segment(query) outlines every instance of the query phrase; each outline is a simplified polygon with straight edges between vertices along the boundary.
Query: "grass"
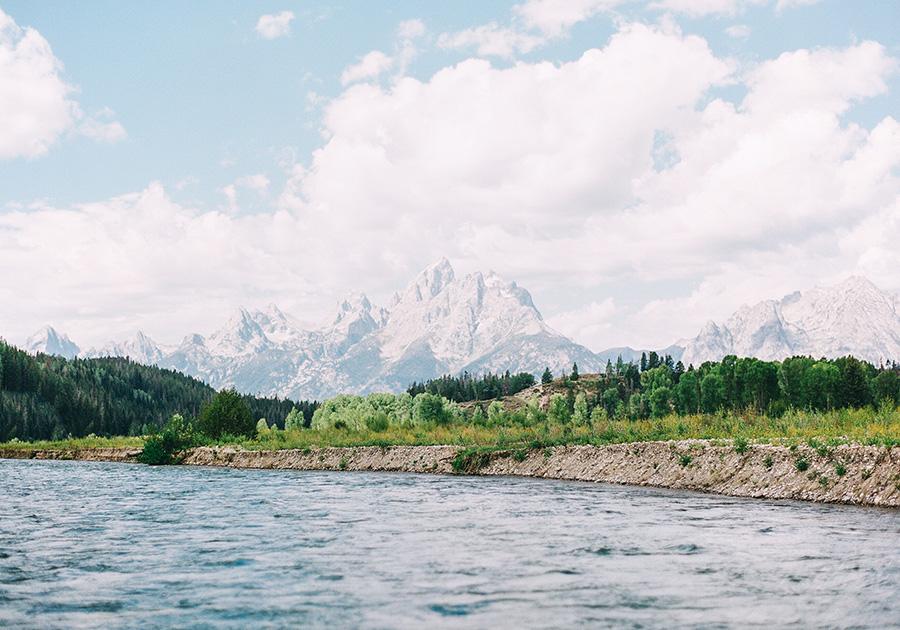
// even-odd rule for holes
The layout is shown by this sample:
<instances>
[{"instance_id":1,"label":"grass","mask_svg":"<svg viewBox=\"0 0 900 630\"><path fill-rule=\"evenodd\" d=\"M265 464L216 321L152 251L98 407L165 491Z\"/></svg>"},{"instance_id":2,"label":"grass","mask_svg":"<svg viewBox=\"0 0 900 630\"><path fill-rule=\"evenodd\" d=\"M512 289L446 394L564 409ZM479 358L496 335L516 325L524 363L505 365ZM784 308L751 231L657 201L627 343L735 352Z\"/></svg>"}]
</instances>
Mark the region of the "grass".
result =
<instances>
[{"instance_id":1,"label":"grass","mask_svg":"<svg viewBox=\"0 0 900 630\"><path fill-rule=\"evenodd\" d=\"M822 456L828 456L835 445L846 443L890 446L900 445L900 407L892 410L848 409L819 413L791 411L779 418L752 414L703 414L642 420L608 420L589 425L558 424L543 422L531 425L513 423L488 425L462 424L418 426L389 426L385 431L337 429L283 431L271 430L254 439L223 442L254 450L300 449L306 452L319 447L422 445L454 445L466 447L485 447L499 450L540 449L572 444L607 444L690 439L733 440L733 447L739 453L745 452L751 442L784 444L795 449L798 444L809 444ZM0 443L0 449L67 449L113 447L141 448L144 440L139 437L121 437L105 438L91 436L77 439L28 443L16 441Z\"/></svg>"},{"instance_id":2,"label":"grass","mask_svg":"<svg viewBox=\"0 0 900 630\"><path fill-rule=\"evenodd\" d=\"M15 440L0 443L0 450L66 450L108 448L142 448L145 440L140 437L106 437L88 436L80 438L72 438L63 440L41 441L28 442Z\"/></svg>"}]
</instances>

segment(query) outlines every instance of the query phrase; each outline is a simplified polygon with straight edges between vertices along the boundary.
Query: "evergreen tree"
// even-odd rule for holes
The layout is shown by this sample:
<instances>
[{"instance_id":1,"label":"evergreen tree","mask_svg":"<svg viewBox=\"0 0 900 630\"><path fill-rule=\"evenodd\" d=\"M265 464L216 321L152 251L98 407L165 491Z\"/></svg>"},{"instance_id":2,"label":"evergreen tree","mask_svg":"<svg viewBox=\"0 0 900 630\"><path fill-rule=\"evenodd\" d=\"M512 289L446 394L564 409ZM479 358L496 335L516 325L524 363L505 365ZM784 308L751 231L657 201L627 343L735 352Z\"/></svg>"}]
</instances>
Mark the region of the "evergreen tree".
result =
<instances>
[{"instance_id":1,"label":"evergreen tree","mask_svg":"<svg viewBox=\"0 0 900 630\"><path fill-rule=\"evenodd\" d=\"M577 362L573 363L572 372L571 370L570 379L576 382L579 378L579 374L578 369Z\"/></svg>"},{"instance_id":2,"label":"evergreen tree","mask_svg":"<svg viewBox=\"0 0 900 630\"><path fill-rule=\"evenodd\" d=\"M541 379L541 383L545 385L551 383L553 379L553 377L549 367L546 367L542 374Z\"/></svg>"},{"instance_id":3,"label":"evergreen tree","mask_svg":"<svg viewBox=\"0 0 900 630\"><path fill-rule=\"evenodd\" d=\"M250 410L241 396L233 389L225 389L218 393L201 411L197 424L198 428L203 434L216 439L226 435L252 437L255 433L257 428Z\"/></svg>"}]
</instances>

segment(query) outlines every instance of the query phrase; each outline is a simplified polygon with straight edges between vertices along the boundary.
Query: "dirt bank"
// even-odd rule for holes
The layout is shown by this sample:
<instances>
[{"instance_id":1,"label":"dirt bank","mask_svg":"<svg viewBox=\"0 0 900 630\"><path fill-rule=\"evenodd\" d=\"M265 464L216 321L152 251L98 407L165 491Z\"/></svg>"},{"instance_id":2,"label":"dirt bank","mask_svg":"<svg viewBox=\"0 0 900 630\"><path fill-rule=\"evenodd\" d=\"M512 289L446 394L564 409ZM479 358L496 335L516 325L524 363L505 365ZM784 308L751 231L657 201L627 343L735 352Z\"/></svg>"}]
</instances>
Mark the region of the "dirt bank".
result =
<instances>
[{"instance_id":1,"label":"dirt bank","mask_svg":"<svg viewBox=\"0 0 900 630\"><path fill-rule=\"evenodd\" d=\"M749 445L744 453L738 453L733 445L699 441L653 442L595 446L568 446L526 451L474 452L451 446L418 446L330 448L306 450L250 451L228 447L192 449L185 453L182 464L241 468L319 470L382 471L429 473L452 473L461 470L470 474L523 476L640 485L703 491L735 496L900 507L900 448L848 445L819 450L804 446ZM136 449L86 449L65 451L0 451L0 457L51 459L80 459L92 461L135 461Z\"/></svg>"},{"instance_id":2,"label":"dirt bank","mask_svg":"<svg viewBox=\"0 0 900 630\"><path fill-rule=\"evenodd\" d=\"M39 449L16 448L12 449L0 449L0 459L26 459L59 460L98 461L123 462L137 462L137 457L141 452L141 448L92 448L70 449Z\"/></svg>"}]
</instances>

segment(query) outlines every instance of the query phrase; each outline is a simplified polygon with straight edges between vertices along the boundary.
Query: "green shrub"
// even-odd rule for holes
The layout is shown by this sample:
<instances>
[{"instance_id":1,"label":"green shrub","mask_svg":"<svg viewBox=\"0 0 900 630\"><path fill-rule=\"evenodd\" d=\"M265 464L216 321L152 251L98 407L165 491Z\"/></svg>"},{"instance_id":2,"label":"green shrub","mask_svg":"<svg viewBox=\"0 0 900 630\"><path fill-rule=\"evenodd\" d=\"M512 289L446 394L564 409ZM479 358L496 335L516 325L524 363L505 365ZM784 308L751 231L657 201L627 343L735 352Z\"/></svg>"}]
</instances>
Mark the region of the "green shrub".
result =
<instances>
[{"instance_id":1,"label":"green shrub","mask_svg":"<svg viewBox=\"0 0 900 630\"><path fill-rule=\"evenodd\" d=\"M843 463L838 463L836 464L835 469L835 474L839 477L843 477L846 473L846 468Z\"/></svg>"},{"instance_id":2,"label":"green shrub","mask_svg":"<svg viewBox=\"0 0 900 630\"><path fill-rule=\"evenodd\" d=\"M367 417L365 422L368 429L373 432L382 433L388 430L390 422L387 415L383 412L376 412L375 414Z\"/></svg>"},{"instance_id":3,"label":"green shrub","mask_svg":"<svg viewBox=\"0 0 900 630\"><path fill-rule=\"evenodd\" d=\"M686 467L691 463L692 459L691 455L686 454L682 454L679 459L680 463L682 467Z\"/></svg>"},{"instance_id":4,"label":"green shrub","mask_svg":"<svg viewBox=\"0 0 900 630\"><path fill-rule=\"evenodd\" d=\"M798 471L802 472L806 471L809 467L809 462L805 458L801 457L795 461L795 466Z\"/></svg>"},{"instance_id":5,"label":"green shrub","mask_svg":"<svg viewBox=\"0 0 900 630\"><path fill-rule=\"evenodd\" d=\"M487 413L488 419L491 424L501 424L504 418L504 407L502 403L496 400L489 404Z\"/></svg>"},{"instance_id":6,"label":"green shrub","mask_svg":"<svg viewBox=\"0 0 900 630\"><path fill-rule=\"evenodd\" d=\"M285 431L299 431L305 427L305 419L303 414L295 407L288 413L285 419Z\"/></svg>"},{"instance_id":7,"label":"green shrub","mask_svg":"<svg viewBox=\"0 0 900 630\"><path fill-rule=\"evenodd\" d=\"M418 424L425 424L432 423L440 425L449 423L451 419L450 415L444 404L444 399L440 396L428 393L421 393L415 396L413 403L413 415L414 421Z\"/></svg>"},{"instance_id":8,"label":"green shrub","mask_svg":"<svg viewBox=\"0 0 900 630\"><path fill-rule=\"evenodd\" d=\"M150 465L167 465L175 462L175 454L194 445L199 441L192 427L180 414L175 414L161 431L148 437L145 441L143 450L138 456L138 461Z\"/></svg>"},{"instance_id":9,"label":"green shrub","mask_svg":"<svg viewBox=\"0 0 900 630\"><path fill-rule=\"evenodd\" d=\"M233 389L225 389L217 394L201 411L197 424L200 432L214 439L218 439L227 434L230 435L251 438L256 435L256 424L253 420L250 410L241 396Z\"/></svg>"},{"instance_id":10,"label":"green shrub","mask_svg":"<svg viewBox=\"0 0 900 630\"><path fill-rule=\"evenodd\" d=\"M739 454L743 454L747 452L749 448L748 440L744 436L740 436L734 439L734 450Z\"/></svg>"},{"instance_id":11,"label":"green shrub","mask_svg":"<svg viewBox=\"0 0 900 630\"><path fill-rule=\"evenodd\" d=\"M162 434L156 434L149 437L145 440L144 447L142 451L137 458L139 462L150 465L165 465L173 463L173 455L175 450L170 440Z\"/></svg>"},{"instance_id":12,"label":"green shrub","mask_svg":"<svg viewBox=\"0 0 900 630\"><path fill-rule=\"evenodd\" d=\"M771 455L767 455L764 459L763 463L767 469L771 469L773 465L773 459Z\"/></svg>"}]
</instances>

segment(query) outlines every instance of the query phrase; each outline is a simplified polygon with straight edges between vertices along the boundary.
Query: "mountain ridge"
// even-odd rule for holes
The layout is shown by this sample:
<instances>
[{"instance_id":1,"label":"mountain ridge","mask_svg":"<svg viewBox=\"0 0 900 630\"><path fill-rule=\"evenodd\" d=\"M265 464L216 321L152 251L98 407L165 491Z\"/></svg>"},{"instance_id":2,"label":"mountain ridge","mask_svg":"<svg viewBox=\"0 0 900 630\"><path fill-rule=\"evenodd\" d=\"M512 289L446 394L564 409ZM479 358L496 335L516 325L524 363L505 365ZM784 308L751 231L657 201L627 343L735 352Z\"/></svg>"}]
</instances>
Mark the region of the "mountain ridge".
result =
<instances>
[{"instance_id":1,"label":"mountain ridge","mask_svg":"<svg viewBox=\"0 0 900 630\"><path fill-rule=\"evenodd\" d=\"M539 374L546 366L558 374L569 370L575 361L582 371L598 371L621 356L624 361L638 361L643 350L621 347L594 352L548 327L527 289L492 272L476 272L459 277L444 257L423 270L384 307L373 304L364 293L351 293L338 303L334 316L320 326L306 327L272 303L263 310L237 309L223 326L209 335L189 334L176 347L162 347L140 331L127 340L83 352L68 337L48 326L29 338L28 351L75 356L126 356L138 362L175 369L203 380L218 388L231 386L247 393L290 398L323 398L337 394L403 390L409 383L446 374L521 371ZM882 291L865 278L853 276L835 286L815 288L741 307L722 323L708 322L696 336L656 351L695 366L731 354L771 360L799 354L834 357L851 354L876 364L900 356L900 298Z\"/></svg>"}]
</instances>

